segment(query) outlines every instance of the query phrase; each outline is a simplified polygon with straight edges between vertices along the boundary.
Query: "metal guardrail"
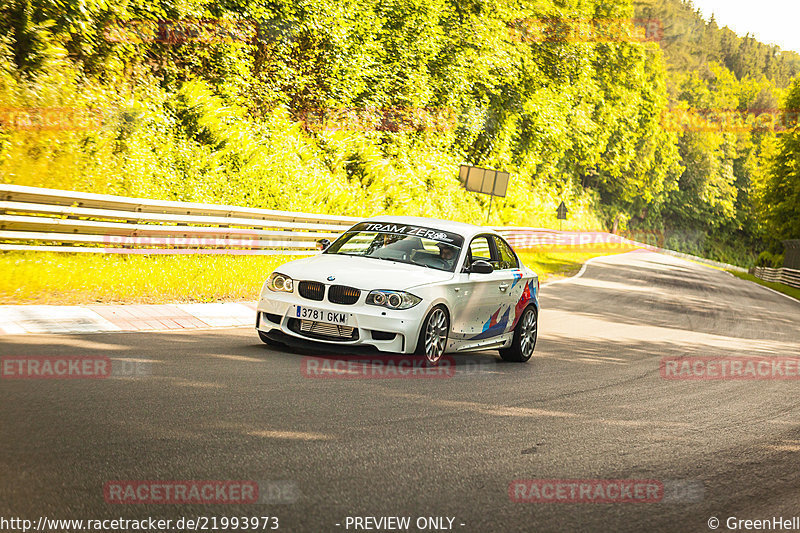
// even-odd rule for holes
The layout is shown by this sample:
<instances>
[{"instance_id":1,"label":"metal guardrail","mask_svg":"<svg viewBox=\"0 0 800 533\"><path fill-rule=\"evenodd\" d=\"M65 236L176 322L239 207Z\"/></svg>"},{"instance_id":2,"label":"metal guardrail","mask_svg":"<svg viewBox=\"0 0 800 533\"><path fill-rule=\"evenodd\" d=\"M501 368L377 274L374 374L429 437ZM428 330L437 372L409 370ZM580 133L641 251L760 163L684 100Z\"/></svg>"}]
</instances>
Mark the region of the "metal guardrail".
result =
<instances>
[{"instance_id":1,"label":"metal guardrail","mask_svg":"<svg viewBox=\"0 0 800 533\"><path fill-rule=\"evenodd\" d=\"M773 282L782 283L791 287L800 289L800 270L785 268L756 267L750 271L754 276L768 282Z\"/></svg>"},{"instance_id":2,"label":"metal guardrail","mask_svg":"<svg viewBox=\"0 0 800 533\"><path fill-rule=\"evenodd\" d=\"M748 269L734 265L711 260L704 258L671 250L652 247L647 248L661 253L688 260L701 263L718 268L740 272L744 273L748 272Z\"/></svg>"},{"instance_id":3,"label":"metal guardrail","mask_svg":"<svg viewBox=\"0 0 800 533\"><path fill-rule=\"evenodd\" d=\"M334 238L361 219L351 217L301 213L210 204L155 200L2 184L0 188L0 250L62 251L92 253L111 253L286 254L301 255L314 253L316 239Z\"/></svg>"},{"instance_id":4,"label":"metal guardrail","mask_svg":"<svg viewBox=\"0 0 800 533\"><path fill-rule=\"evenodd\" d=\"M355 217L302 213L223 205L146 199L4 184L0 184L0 251L39 251L130 254L219 254L310 255L315 253L315 241L321 238L333 239L362 219ZM605 232L575 232L526 227L496 227L516 249L601 251L598 245L609 251L622 250L630 246L640 247L730 269L746 271L738 267L662 249Z\"/></svg>"}]
</instances>

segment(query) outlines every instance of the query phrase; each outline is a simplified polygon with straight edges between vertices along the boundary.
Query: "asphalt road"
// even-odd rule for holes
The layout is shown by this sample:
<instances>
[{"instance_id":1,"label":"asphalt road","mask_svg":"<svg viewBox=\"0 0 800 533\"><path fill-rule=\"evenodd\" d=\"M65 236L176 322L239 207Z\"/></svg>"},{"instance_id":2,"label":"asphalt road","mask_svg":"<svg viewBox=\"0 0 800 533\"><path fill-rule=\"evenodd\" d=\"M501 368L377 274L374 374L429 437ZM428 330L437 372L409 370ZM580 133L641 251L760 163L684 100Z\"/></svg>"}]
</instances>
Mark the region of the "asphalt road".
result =
<instances>
[{"instance_id":1,"label":"asphalt road","mask_svg":"<svg viewBox=\"0 0 800 533\"><path fill-rule=\"evenodd\" d=\"M189 332L7 337L0 339L0 355L103 355L116 364L138 364L144 375L94 380L0 380L0 517L101 519L123 517L278 516L282 531L344 531L347 516L451 516L455 531L709 531L707 519L735 517L747 519L800 516L800 380L694 381L663 379L658 368L663 356L800 356L800 304L711 268L656 254L636 253L595 260L581 278L542 289L539 345L530 364L504 364L492 353L456 357L456 374L448 379L309 379L302 370L303 355L262 345L252 328ZM102 487L111 480L282 480L300 493L295 503L230 505L126 505L105 503ZM509 496L509 482L518 479L660 479L666 487L693 486L693 493L657 503L514 503Z\"/></svg>"}]
</instances>

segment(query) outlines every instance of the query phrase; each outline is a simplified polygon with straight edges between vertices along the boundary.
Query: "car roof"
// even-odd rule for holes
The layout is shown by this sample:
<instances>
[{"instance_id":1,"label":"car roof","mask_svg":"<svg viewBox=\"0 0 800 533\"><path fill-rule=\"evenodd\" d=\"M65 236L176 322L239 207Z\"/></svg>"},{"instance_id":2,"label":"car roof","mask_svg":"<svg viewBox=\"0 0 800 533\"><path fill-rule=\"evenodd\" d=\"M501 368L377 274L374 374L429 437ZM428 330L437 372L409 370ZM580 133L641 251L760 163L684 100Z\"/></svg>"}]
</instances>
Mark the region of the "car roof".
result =
<instances>
[{"instance_id":1,"label":"car roof","mask_svg":"<svg viewBox=\"0 0 800 533\"><path fill-rule=\"evenodd\" d=\"M461 235L467 239L477 234L487 233L496 234L494 230L488 227L459 222L423 217L399 216L380 216L367 219L366 222L374 221L384 223L393 223L420 226L447 231Z\"/></svg>"}]
</instances>

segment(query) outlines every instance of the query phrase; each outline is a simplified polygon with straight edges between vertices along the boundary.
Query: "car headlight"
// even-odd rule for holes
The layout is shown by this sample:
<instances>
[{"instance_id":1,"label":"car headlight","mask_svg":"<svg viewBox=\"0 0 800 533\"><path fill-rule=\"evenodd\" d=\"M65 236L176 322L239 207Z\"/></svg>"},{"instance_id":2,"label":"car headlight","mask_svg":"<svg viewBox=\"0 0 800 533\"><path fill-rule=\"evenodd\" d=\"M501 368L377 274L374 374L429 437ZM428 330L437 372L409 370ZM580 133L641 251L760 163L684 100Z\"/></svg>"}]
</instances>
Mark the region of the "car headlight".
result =
<instances>
[{"instance_id":1,"label":"car headlight","mask_svg":"<svg viewBox=\"0 0 800 533\"><path fill-rule=\"evenodd\" d=\"M267 287L274 292L293 292L293 282L292 278L274 271L270 276L267 283Z\"/></svg>"},{"instance_id":2,"label":"car headlight","mask_svg":"<svg viewBox=\"0 0 800 533\"><path fill-rule=\"evenodd\" d=\"M402 291L380 290L373 290L368 295L366 299L367 304L382 306L391 309L395 309L404 310L413 307L423 300L412 294Z\"/></svg>"}]
</instances>

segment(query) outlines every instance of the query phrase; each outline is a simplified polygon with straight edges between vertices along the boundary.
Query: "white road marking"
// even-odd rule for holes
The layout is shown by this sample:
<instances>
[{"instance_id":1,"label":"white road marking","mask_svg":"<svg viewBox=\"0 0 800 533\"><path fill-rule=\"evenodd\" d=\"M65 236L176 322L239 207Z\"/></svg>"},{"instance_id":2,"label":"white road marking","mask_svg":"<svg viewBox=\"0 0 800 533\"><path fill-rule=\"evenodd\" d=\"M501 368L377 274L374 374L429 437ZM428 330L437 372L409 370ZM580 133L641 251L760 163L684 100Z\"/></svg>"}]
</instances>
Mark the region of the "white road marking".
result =
<instances>
[{"instance_id":1,"label":"white road marking","mask_svg":"<svg viewBox=\"0 0 800 533\"><path fill-rule=\"evenodd\" d=\"M589 264L597 260L602 259L608 257L616 257L614 256L601 256L597 257L591 258L584 263L580 271L575 275L571 277L553 281L540 285L540 289L556 284L561 283L571 282L576 280L582 277L586 271ZM625 255L624 253L619 255Z\"/></svg>"}]
</instances>

